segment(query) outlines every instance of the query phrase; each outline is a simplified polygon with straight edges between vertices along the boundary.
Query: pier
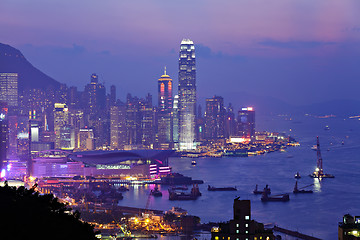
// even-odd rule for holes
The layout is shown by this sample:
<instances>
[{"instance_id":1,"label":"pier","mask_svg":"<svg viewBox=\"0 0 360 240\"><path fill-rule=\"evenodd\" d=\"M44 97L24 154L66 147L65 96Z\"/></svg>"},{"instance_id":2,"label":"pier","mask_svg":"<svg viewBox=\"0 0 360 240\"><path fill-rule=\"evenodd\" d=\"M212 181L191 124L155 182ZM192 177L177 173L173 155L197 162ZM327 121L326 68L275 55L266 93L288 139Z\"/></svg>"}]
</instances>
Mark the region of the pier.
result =
<instances>
[{"instance_id":1,"label":"pier","mask_svg":"<svg viewBox=\"0 0 360 240\"><path fill-rule=\"evenodd\" d=\"M311 236L300 233L299 232L286 229L279 227L275 225L273 228L273 231L278 232L284 233L290 236L296 237L305 240L321 240L321 239Z\"/></svg>"}]
</instances>

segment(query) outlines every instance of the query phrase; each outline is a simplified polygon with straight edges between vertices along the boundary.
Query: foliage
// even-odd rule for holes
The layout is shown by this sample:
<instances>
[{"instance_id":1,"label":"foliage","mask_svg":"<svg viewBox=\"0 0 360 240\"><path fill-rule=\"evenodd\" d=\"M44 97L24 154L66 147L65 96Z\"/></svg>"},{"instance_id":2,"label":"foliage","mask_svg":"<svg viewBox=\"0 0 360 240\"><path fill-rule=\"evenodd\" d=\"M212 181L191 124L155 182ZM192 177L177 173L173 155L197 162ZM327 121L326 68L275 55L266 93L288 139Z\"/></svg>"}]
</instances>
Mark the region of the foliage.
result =
<instances>
[{"instance_id":1,"label":"foliage","mask_svg":"<svg viewBox=\"0 0 360 240\"><path fill-rule=\"evenodd\" d=\"M6 183L4 187L0 187L0 210L1 222L0 226L1 232L0 238L5 240L10 239L51 239L55 240L59 239L68 239L87 240L96 239L93 228L90 224L80 221L80 213L76 211L72 214L71 209L64 204L59 202L57 198L50 194L42 195L35 191L35 186L29 190L24 187L11 187Z\"/></svg>"}]
</instances>

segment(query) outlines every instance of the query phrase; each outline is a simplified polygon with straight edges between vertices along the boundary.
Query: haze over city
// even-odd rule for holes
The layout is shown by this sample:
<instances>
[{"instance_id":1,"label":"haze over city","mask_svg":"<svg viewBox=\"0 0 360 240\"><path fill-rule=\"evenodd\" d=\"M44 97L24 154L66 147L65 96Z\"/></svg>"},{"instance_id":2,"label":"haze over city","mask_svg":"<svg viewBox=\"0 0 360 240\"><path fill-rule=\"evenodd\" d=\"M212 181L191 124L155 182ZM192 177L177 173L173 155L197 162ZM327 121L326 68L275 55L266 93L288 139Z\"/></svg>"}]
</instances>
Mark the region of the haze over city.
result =
<instances>
[{"instance_id":1,"label":"haze over city","mask_svg":"<svg viewBox=\"0 0 360 240\"><path fill-rule=\"evenodd\" d=\"M215 95L224 96L226 101L231 101L236 106L239 95L246 94L273 97L294 105L302 105L338 99L347 99L360 100L358 94L360 71L357 64L360 60L360 20L358 16L360 5L359 1L312 1L308 0L284 1L125 1L112 0L108 1L19 1L3 0L0 4L0 34L1 42L18 48L33 65L58 81L81 88L88 82L91 73L98 73L100 82L105 82L105 86L116 85L119 98L123 100L128 92L142 96L148 92L156 94L156 81L163 73L163 68L167 65L167 73L177 82L178 47L182 38L191 38L196 45L198 99L202 105L205 98Z\"/></svg>"}]
</instances>

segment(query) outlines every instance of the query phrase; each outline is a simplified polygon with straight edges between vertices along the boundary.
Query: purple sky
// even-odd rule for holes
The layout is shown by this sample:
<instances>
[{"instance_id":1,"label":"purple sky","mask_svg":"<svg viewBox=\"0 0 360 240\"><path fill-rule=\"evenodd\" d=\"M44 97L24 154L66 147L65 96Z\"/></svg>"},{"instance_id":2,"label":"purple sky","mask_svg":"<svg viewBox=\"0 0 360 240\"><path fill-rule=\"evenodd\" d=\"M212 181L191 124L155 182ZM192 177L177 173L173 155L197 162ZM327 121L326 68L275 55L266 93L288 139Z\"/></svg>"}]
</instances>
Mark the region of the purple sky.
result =
<instances>
[{"instance_id":1,"label":"purple sky","mask_svg":"<svg viewBox=\"0 0 360 240\"><path fill-rule=\"evenodd\" d=\"M66 0L0 0L0 42L9 44L21 50L27 59L35 66L58 81L77 86L82 90L93 72L97 73L108 89L112 83L118 87L118 97L124 101L127 92L143 97L148 91L156 96L156 82L166 65L169 74L177 85L177 68L179 44L183 38L190 38L196 43L197 63L197 82L199 99L203 99L217 94L236 102L235 96L245 92L254 95L262 95L274 97L292 104L305 104L336 99L360 99L360 20L360 1L356 0L260 0L184 0L180 1L158 0L78 0L74 1Z\"/></svg>"}]
</instances>

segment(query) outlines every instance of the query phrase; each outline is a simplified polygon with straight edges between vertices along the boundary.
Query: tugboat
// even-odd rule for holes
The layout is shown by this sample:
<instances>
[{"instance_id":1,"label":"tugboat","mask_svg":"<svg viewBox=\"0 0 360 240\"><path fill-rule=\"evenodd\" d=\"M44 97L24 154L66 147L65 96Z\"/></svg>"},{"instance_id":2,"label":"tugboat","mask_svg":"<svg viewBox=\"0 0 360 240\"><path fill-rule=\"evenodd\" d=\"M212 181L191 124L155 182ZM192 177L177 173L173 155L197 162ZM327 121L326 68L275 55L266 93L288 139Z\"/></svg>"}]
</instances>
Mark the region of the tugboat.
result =
<instances>
[{"instance_id":1,"label":"tugboat","mask_svg":"<svg viewBox=\"0 0 360 240\"><path fill-rule=\"evenodd\" d=\"M259 191L258 189L258 185L256 183L256 186L253 192L253 194L257 195L258 194L263 194L265 191L267 194L271 194L271 190L268 186L267 184L263 191Z\"/></svg>"},{"instance_id":2,"label":"tugboat","mask_svg":"<svg viewBox=\"0 0 360 240\"><path fill-rule=\"evenodd\" d=\"M294 194L301 193L313 193L313 191L311 190L302 190L298 189L298 181L296 181L293 192ZM305 188L304 186L303 188Z\"/></svg>"},{"instance_id":3,"label":"tugboat","mask_svg":"<svg viewBox=\"0 0 360 240\"><path fill-rule=\"evenodd\" d=\"M208 191L237 191L236 187L221 187L219 188L208 185Z\"/></svg>"},{"instance_id":4,"label":"tugboat","mask_svg":"<svg viewBox=\"0 0 360 240\"><path fill-rule=\"evenodd\" d=\"M297 172L294 177L294 178L298 179L302 177L300 175L299 172Z\"/></svg>"},{"instance_id":5,"label":"tugboat","mask_svg":"<svg viewBox=\"0 0 360 240\"><path fill-rule=\"evenodd\" d=\"M272 196L268 196L270 195L264 191L261 198L261 201L266 202L271 201L275 202L273 201L281 201L283 202L288 201L290 200L289 195L290 194L281 194Z\"/></svg>"},{"instance_id":6,"label":"tugboat","mask_svg":"<svg viewBox=\"0 0 360 240\"><path fill-rule=\"evenodd\" d=\"M322 179L323 178L334 178L334 175L329 174L325 174L323 171L323 163L320 148L319 138L317 135L317 167L313 173L309 175L310 177Z\"/></svg>"},{"instance_id":7,"label":"tugboat","mask_svg":"<svg viewBox=\"0 0 360 240\"><path fill-rule=\"evenodd\" d=\"M190 163L194 166L197 164L196 160L192 160L192 163Z\"/></svg>"},{"instance_id":8,"label":"tugboat","mask_svg":"<svg viewBox=\"0 0 360 240\"><path fill-rule=\"evenodd\" d=\"M155 188L150 191L150 195L153 195L155 197L161 197L162 196L162 192L160 191L159 190L157 186Z\"/></svg>"}]
</instances>

